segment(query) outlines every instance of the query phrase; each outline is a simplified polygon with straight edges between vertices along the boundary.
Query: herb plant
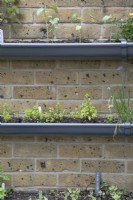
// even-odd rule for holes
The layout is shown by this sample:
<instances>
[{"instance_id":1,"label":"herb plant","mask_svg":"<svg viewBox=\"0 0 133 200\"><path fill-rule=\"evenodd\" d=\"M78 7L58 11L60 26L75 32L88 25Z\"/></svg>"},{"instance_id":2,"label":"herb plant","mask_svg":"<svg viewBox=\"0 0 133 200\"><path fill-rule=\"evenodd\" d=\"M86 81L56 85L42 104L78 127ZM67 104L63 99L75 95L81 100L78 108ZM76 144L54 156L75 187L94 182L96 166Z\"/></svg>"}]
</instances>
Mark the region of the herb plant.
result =
<instances>
[{"instance_id":1,"label":"herb plant","mask_svg":"<svg viewBox=\"0 0 133 200\"><path fill-rule=\"evenodd\" d=\"M5 103L3 106L3 110L2 117L5 122L9 122L11 119L11 115L9 109L8 104Z\"/></svg>"},{"instance_id":2,"label":"herb plant","mask_svg":"<svg viewBox=\"0 0 133 200\"><path fill-rule=\"evenodd\" d=\"M87 93L85 96L84 102L80 107L75 109L76 110L70 113L71 117L75 119L77 118L82 119L89 120L89 121L95 118L96 118L97 114L97 112L96 108L92 105L90 97Z\"/></svg>"},{"instance_id":3,"label":"herb plant","mask_svg":"<svg viewBox=\"0 0 133 200\"><path fill-rule=\"evenodd\" d=\"M42 14L43 14L43 18L45 23L46 33L46 37L48 41L50 37L50 34L54 32L58 27L59 18L55 17L55 18L50 15L49 16L49 12L48 9L46 5L44 5L44 7L39 8L37 11L37 16L38 16ZM57 7L56 5L52 5L48 8L50 9L56 13L57 15L58 11Z\"/></svg>"},{"instance_id":4,"label":"herb plant","mask_svg":"<svg viewBox=\"0 0 133 200\"><path fill-rule=\"evenodd\" d=\"M71 200L77 200L79 198L80 194L80 188L76 188L75 191L73 188L73 190L70 188L68 188L66 192L64 194L64 200L67 200L71 198Z\"/></svg>"},{"instance_id":5,"label":"herb plant","mask_svg":"<svg viewBox=\"0 0 133 200\"><path fill-rule=\"evenodd\" d=\"M5 174L4 173L2 169L0 169L0 199L2 200L7 196L8 192L8 191L5 187L5 183L3 182L8 181L10 180L10 179L9 175Z\"/></svg>"},{"instance_id":6,"label":"herb plant","mask_svg":"<svg viewBox=\"0 0 133 200\"><path fill-rule=\"evenodd\" d=\"M82 23L82 18L75 13L76 14L73 14L71 18L72 22L79 22L79 25L76 26L76 31L78 32L79 36L79 41L81 44L82 40L82 28L81 21Z\"/></svg>"},{"instance_id":7,"label":"herb plant","mask_svg":"<svg viewBox=\"0 0 133 200\"><path fill-rule=\"evenodd\" d=\"M6 23L11 23L13 26L13 23L20 23L20 19L19 21L20 15L20 11L17 5L18 5L19 1L20 0L2 0L2 5L0 9L0 25L4 25Z\"/></svg>"},{"instance_id":8,"label":"herb plant","mask_svg":"<svg viewBox=\"0 0 133 200\"><path fill-rule=\"evenodd\" d=\"M43 113L41 112L40 107L34 106L33 109L26 109L25 112L24 119L25 121L34 122L41 122L44 117Z\"/></svg>"}]
</instances>

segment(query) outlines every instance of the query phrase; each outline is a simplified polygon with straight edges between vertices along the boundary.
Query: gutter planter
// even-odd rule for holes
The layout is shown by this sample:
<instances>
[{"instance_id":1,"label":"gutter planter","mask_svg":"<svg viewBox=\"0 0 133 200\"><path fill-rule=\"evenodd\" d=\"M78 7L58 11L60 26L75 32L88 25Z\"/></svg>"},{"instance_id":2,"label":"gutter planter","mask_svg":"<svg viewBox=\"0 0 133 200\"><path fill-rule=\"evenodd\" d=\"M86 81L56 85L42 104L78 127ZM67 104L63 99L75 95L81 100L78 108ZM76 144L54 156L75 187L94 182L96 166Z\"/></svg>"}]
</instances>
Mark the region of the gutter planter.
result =
<instances>
[{"instance_id":1,"label":"gutter planter","mask_svg":"<svg viewBox=\"0 0 133 200\"><path fill-rule=\"evenodd\" d=\"M4 43L0 42L0 59L3 60L48 60L50 59L55 60L60 59L79 60L83 59L98 60L112 60L129 59L133 59L133 42L129 42L124 41L117 43Z\"/></svg>"},{"instance_id":2,"label":"gutter planter","mask_svg":"<svg viewBox=\"0 0 133 200\"><path fill-rule=\"evenodd\" d=\"M88 123L42 123L0 123L0 135L96 135L113 136L115 132L119 135L122 136L133 136L133 124L128 123L120 124L112 124Z\"/></svg>"}]
</instances>

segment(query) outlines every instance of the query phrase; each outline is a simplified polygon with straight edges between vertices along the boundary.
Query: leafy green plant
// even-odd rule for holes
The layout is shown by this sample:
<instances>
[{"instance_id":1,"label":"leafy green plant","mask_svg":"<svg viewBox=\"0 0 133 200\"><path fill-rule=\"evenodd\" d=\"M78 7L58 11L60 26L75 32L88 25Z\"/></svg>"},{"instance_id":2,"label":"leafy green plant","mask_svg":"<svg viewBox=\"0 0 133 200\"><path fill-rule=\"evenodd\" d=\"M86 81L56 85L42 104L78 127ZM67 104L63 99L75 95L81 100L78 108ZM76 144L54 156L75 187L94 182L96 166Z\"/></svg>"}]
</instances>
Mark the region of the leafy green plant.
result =
<instances>
[{"instance_id":1,"label":"leafy green plant","mask_svg":"<svg viewBox=\"0 0 133 200\"><path fill-rule=\"evenodd\" d=\"M133 110L130 106L130 98L129 93L127 96L127 93L125 85L125 80L126 70L121 66L116 69L121 73L122 81L122 85L119 89L117 93L117 95L113 94L110 90L110 104L109 106L113 108L118 118L118 122L120 123L127 122L131 122L133 118Z\"/></svg>"},{"instance_id":2,"label":"leafy green plant","mask_svg":"<svg viewBox=\"0 0 133 200\"><path fill-rule=\"evenodd\" d=\"M79 16L75 13L74 13L71 18L72 22L79 22L79 25L76 26L76 31L78 32L79 36L79 41L81 44L82 40L82 23L81 25L82 20L81 16Z\"/></svg>"},{"instance_id":3,"label":"leafy green plant","mask_svg":"<svg viewBox=\"0 0 133 200\"><path fill-rule=\"evenodd\" d=\"M10 176L6 174L5 175L2 169L0 169L0 199L2 200L8 195L8 191L5 187L5 183L2 182L9 181L10 180Z\"/></svg>"},{"instance_id":4,"label":"leafy green plant","mask_svg":"<svg viewBox=\"0 0 133 200\"><path fill-rule=\"evenodd\" d=\"M44 196L43 195L42 191L40 190L38 193L38 199L35 200L47 200L49 199ZM28 200L32 200L32 198L30 196Z\"/></svg>"},{"instance_id":5,"label":"leafy green plant","mask_svg":"<svg viewBox=\"0 0 133 200\"><path fill-rule=\"evenodd\" d=\"M37 16L38 16L42 14L43 14L43 18L45 23L46 32L46 36L47 40L49 40L50 34L54 32L58 27L59 18L55 17L55 18L50 15L49 16L49 11L46 5L43 5L45 6L38 9L37 10ZM52 5L48 8L50 9L56 13L57 15L58 11L57 7L56 5Z\"/></svg>"},{"instance_id":6,"label":"leafy green plant","mask_svg":"<svg viewBox=\"0 0 133 200\"><path fill-rule=\"evenodd\" d=\"M77 189L73 190L70 188L68 188L66 192L64 194L64 200L69 200L67 199L71 198L71 200L77 200L79 198L80 192L80 188L75 188Z\"/></svg>"},{"instance_id":7,"label":"leafy green plant","mask_svg":"<svg viewBox=\"0 0 133 200\"><path fill-rule=\"evenodd\" d=\"M90 97L87 93L85 96L84 102L80 107L75 109L76 110L70 113L71 117L76 119L77 118L89 120L89 121L95 118L96 118L97 114L97 112L96 108L92 105Z\"/></svg>"},{"instance_id":8,"label":"leafy green plant","mask_svg":"<svg viewBox=\"0 0 133 200\"><path fill-rule=\"evenodd\" d=\"M33 109L26 109L25 111L24 120L31 122L41 122L44 117L44 115L41 111L40 107L34 106Z\"/></svg>"},{"instance_id":9,"label":"leafy green plant","mask_svg":"<svg viewBox=\"0 0 133 200\"><path fill-rule=\"evenodd\" d=\"M2 116L5 122L9 122L11 119L11 115L9 109L8 104L5 103L3 106L3 111Z\"/></svg>"},{"instance_id":10,"label":"leafy green plant","mask_svg":"<svg viewBox=\"0 0 133 200\"><path fill-rule=\"evenodd\" d=\"M50 107L48 111L44 113L46 114L44 114L45 116L45 121L48 122L52 123L53 122L58 122L62 120L64 117L65 119L66 114L66 110L61 111L61 107L60 103L57 103L55 107L54 109L54 107Z\"/></svg>"},{"instance_id":11,"label":"leafy green plant","mask_svg":"<svg viewBox=\"0 0 133 200\"><path fill-rule=\"evenodd\" d=\"M9 24L10 22L13 26L13 23L20 23L20 19L19 21L20 15L20 10L17 5L18 5L19 1L20 0L2 0L2 5L0 9L0 25L3 25L8 22Z\"/></svg>"},{"instance_id":12,"label":"leafy green plant","mask_svg":"<svg viewBox=\"0 0 133 200\"><path fill-rule=\"evenodd\" d=\"M113 200L120 200L121 198L122 192L117 188L118 187L113 185L108 188L109 189L109 193Z\"/></svg>"}]
</instances>

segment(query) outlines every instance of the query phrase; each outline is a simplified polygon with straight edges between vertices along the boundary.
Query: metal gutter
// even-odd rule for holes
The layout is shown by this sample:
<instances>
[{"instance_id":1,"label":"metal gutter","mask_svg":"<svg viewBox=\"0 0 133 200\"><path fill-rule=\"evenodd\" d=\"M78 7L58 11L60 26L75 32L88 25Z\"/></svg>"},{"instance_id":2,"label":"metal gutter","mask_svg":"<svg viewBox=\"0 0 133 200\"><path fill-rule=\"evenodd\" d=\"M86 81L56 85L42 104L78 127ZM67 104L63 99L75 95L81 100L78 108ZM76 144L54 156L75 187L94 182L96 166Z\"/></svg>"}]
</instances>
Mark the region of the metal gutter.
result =
<instances>
[{"instance_id":1,"label":"metal gutter","mask_svg":"<svg viewBox=\"0 0 133 200\"><path fill-rule=\"evenodd\" d=\"M115 132L121 136L129 136L133 135L133 124L128 123L120 124L106 124L88 123L84 124L78 123L0 123L0 135L46 135L101 135L106 136L113 135Z\"/></svg>"},{"instance_id":2,"label":"metal gutter","mask_svg":"<svg viewBox=\"0 0 133 200\"><path fill-rule=\"evenodd\" d=\"M0 59L3 60L7 59L10 60L45 60L54 59L52 60L60 59L79 60L83 59L100 60L114 60L129 59L133 59L133 43L131 42L121 41L123 42L115 43L0 43Z\"/></svg>"}]
</instances>

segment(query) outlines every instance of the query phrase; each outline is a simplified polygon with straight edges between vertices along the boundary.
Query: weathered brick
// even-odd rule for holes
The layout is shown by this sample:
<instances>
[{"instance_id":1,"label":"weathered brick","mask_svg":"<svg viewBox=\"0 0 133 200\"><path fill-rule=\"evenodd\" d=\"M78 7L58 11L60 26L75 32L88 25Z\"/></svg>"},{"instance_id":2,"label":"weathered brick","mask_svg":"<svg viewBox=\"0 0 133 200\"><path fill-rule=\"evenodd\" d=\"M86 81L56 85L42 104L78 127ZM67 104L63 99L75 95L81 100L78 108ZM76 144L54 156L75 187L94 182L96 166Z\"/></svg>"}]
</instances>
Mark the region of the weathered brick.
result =
<instances>
[{"instance_id":1,"label":"weathered brick","mask_svg":"<svg viewBox=\"0 0 133 200\"><path fill-rule=\"evenodd\" d=\"M112 6L117 7L126 7L133 6L133 2L129 0L125 1L121 0L115 0L113 1L104 1L104 6L107 6L114 7Z\"/></svg>"},{"instance_id":2,"label":"weathered brick","mask_svg":"<svg viewBox=\"0 0 133 200\"><path fill-rule=\"evenodd\" d=\"M101 62L100 69L108 70L107 69L115 71L113 72L118 72L117 68L120 66L124 66L125 65L124 61L114 60L116 61L106 60L107 61L104 60L102 61Z\"/></svg>"},{"instance_id":3,"label":"weathered brick","mask_svg":"<svg viewBox=\"0 0 133 200\"><path fill-rule=\"evenodd\" d=\"M83 11L82 18L83 22L98 23L102 21L103 16L103 12L101 8L92 8L94 9L90 8L84 8Z\"/></svg>"},{"instance_id":4,"label":"weathered brick","mask_svg":"<svg viewBox=\"0 0 133 200\"><path fill-rule=\"evenodd\" d=\"M31 39L31 38L35 39L44 38L44 34L43 31L41 31L44 26L40 25L26 25L22 24L24 25L15 25L15 29L16 31L12 33L12 38L15 39Z\"/></svg>"},{"instance_id":5,"label":"weathered brick","mask_svg":"<svg viewBox=\"0 0 133 200\"><path fill-rule=\"evenodd\" d=\"M81 167L82 172L94 172L98 171L106 173L108 172L109 173L121 173L125 171L125 166L123 161L106 160L105 160L83 160L82 163L82 169Z\"/></svg>"},{"instance_id":6,"label":"weathered brick","mask_svg":"<svg viewBox=\"0 0 133 200\"><path fill-rule=\"evenodd\" d=\"M87 1L77 0L71 0L71 2L69 2L69 6L86 6L84 7L89 6L102 6L102 4L103 4L101 0L94 0L96 1L92 0ZM66 7L68 6L68 2L64 0L58 0L57 3L58 6L65 6L63 7L67 6Z\"/></svg>"},{"instance_id":7,"label":"weathered brick","mask_svg":"<svg viewBox=\"0 0 133 200\"><path fill-rule=\"evenodd\" d=\"M20 7L40 7L44 6L44 3L42 1L34 0L26 1L28 0L22 0L24 1L20 1L19 4ZM45 0L45 5L49 5L53 4L53 0Z\"/></svg>"},{"instance_id":8,"label":"weathered brick","mask_svg":"<svg viewBox=\"0 0 133 200\"><path fill-rule=\"evenodd\" d=\"M41 72L36 72L36 83L39 84L67 84L65 85L70 84L77 84L78 80L77 82L78 77L76 72L67 72L63 71L65 72L54 71L46 72L48 71L44 72L40 71Z\"/></svg>"},{"instance_id":9,"label":"weathered brick","mask_svg":"<svg viewBox=\"0 0 133 200\"><path fill-rule=\"evenodd\" d=\"M33 86L29 87L14 87L13 92L13 97L16 99L55 99L55 94L56 92L55 87L46 86L42 87L44 86Z\"/></svg>"},{"instance_id":10,"label":"weathered brick","mask_svg":"<svg viewBox=\"0 0 133 200\"><path fill-rule=\"evenodd\" d=\"M36 144L32 143L30 144L26 144L22 143L24 144L15 144L14 149L14 156L17 157L22 157L26 156L27 157L38 157L36 156L45 157L55 157L57 153L56 145L48 144L38 144L40 143Z\"/></svg>"},{"instance_id":11,"label":"weathered brick","mask_svg":"<svg viewBox=\"0 0 133 200\"><path fill-rule=\"evenodd\" d=\"M118 19L124 19L128 17L129 13L129 12L128 8L123 7L125 8L118 7L120 8L116 7L108 8L110 7L108 7L104 9L104 16L108 15L109 16L110 15L115 18Z\"/></svg>"},{"instance_id":12,"label":"weathered brick","mask_svg":"<svg viewBox=\"0 0 133 200\"><path fill-rule=\"evenodd\" d=\"M113 24L106 24L102 25L102 30L101 39L106 39L110 40L114 39L116 35L119 31L119 27L117 25Z\"/></svg>"},{"instance_id":13,"label":"weathered brick","mask_svg":"<svg viewBox=\"0 0 133 200\"><path fill-rule=\"evenodd\" d=\"M133 136L127 138L128 142L129 143L133 144Z\"/></svg>"},{"instance_id":14,"label":"weathered brick","mask_svg":"<svg viewBox=\"0 0 133 200\"><path fill-rule=\"evenodd\" d=\"M33 73L31 72L12 72L14 71L10 72L5 72L1 71L0 76L0 84L33 84Z\"/></svg>"},{"instance_id":15,"label":"weathered brick","mask_svg":"<svg viewBox=\"0 0 133 200\"><path fill-rule=\"evenodd\" d=\"M1 160L0 158L0 165L3 170L4 168L4 172L18 172L16 171L23 172L32 172L34 169L34 161L30 159L5 159Z\"/></svg>"},{"instance_id":16,"label":"weathered brick","mask_svg":"<svg viewBox=\"0 0 133 200\"><path fill-rule=\"evenodd\" d=\"M13 175L13 185L16 187L27 187L32 186L30 187L37 186L48 186L53 187L51 186L56 186L56 176L52 174L32 174L28 173L30 174L23 174Z\"/></svg>"},{"instance_id":17,"label":"weathered brick","mask_svg":"<svg viewBox=\"0 0 133 200\"><path fill-rule=\"evenodd\" d=\"M12 155L12 145L8 144L0 144L0 157L11 157Z\"/></svg>"},{"instance_id":18,"label":"weathered brick","mask_svg":"<svg viewBox=\"0 0 133 200\"><path fill-rule=\"evenodd\" d=\"M4 60L0 60L0 70L5 70L10 69L10 65L9 61Z\"/></svg>"},{"instance_id":19,"label":"weathered brick","mask_svg":"<svg viewBox=\"0 0 133 200\"><path fill-rule=\"evenodd\" d=\"M133 146L121 145L105 145L105 158L133 158L133 152L132 154L133 150Z\"/></svg>"},{"instance_id":20,"label":"weathered brick","mask_svg":"<svg viewBox=\"0 0 133 200\"><path fill-rule=\"evenodd\" d=\"M29 101L23 101L25 100L21 101L20 100L18 101L13 101L9 100L9 101L3 99L3 100L0 101L0 113L3 109L2 110L4 103L7 103L10 111L16 113L16 114L20 114L24 113L24 111L28 108L33 108L34 105L35 107L35 100Z\"/></svg>"},{"instance_id":21,"label":"weathered brick","mask_svg":"<svg viewBox=\"0 0 133 200\"><path fill-rule=\"evenodd\" d=\"M59 186L64 187L93 187L94 185L95 179L93 175L83 174L60 174L59 177Z\"/></svg>"},{"instance_id":22,"label":"weathered brick","mask_svg":"<svg viewBox=\"0 0 133 200\"><path fill-rule=\"evenodd\" d=\"M133 161L127 161L127 172L129 173L133 173Z\"/></svg>"},{"instance_id":23,"label":"weathered brick","mask_svg":"<svg viewBox=\"0 0 133 200\"><path fill-rule=\"evenodd\" d=\"M26 61L11 61L11 65L13 69L22 70L24 69L29 70L33 69L35 70L42 69L46 70L44 69L54 69L55 67L56 61L46 61L48 60L44 61L37 60L33 61L30 60Z\"/></svg>"},{"instance_id":24,"label":"weathered brick","mask_svg":"<svg viewBox=\"0 0 133 200\"><path fill-rule=\"evenodd\" d=\"M101 35L101 25L97 24L90 24L88 25L83 25L82 28L82 38L91 39L99 39Z\"/></svg>"},{"instance_id":25,"label":"weathered brick","mask_svg":"<svg viewBox=\"0 0 133 200\"><path fill-rule=\"evenodd\" d=\"M100 99L102 94L101 87L86 87L80 86L82 87L77 86L79 87L59 87L58 90L58 98L62 100L83 100L83 99L85 95L86 94L88 93L91 97L93 99Z\"/></svg>"},{"instance_id":26,"label":"weathered brick","mask_svg":"<svg viewBox=\"0 0 133 200\"><path fill-rule=\"evenodd\" d=\"M81 74L81 84L86 84L91 85L89 84L96 85L109 84L113 83L114 84L121 84L121 75L117 72L113 71L115 72L111 71L110 72L106 71L99 71L101 72L93 71L87 71L82 73Z\"/></svg>"},{"instance_id":27,"label":"weathered brick","mask_svg":"<svg viewBox=\"0 0 133 200\"><path fill-rule=\"evenodd\" d=\"M80 166L79 165L79 161L76 159L49 159L45 160L37 160L37 171L52 172L52 171L56 172L69 171L79 171Z\"/></svg>"},{"instance_id":28,"label":"weathered brick","mask_svg":"<svg viewBox=\"0 0 133 200\"><path fill-rule=\"evenodd\" d=\"M33 9L29 8L21 8L20 11L20 13L22 17L21 18L21 22L24 23L33 23Z\"/></svg>"},{"instance_id":29,"label":"weathered brick","mask_svg":"<svg viewBox=\"0 0 133 200\"><path fill-rule=\"evenodd\" d=\"M27 136L13 135L15 136L11 135L13 136L0 136L0 141L5 142L14 142L12 143L17 142L34 142L35 138L34 136Z\"/></svg>"},{"instance_id":30,"label":"weathered brick","mask_svg":"<svg viewBox=\"0 0 133 200\"><path fill-rule=\"evenodd\" d=\"M59 155L62 157L67 157L84 158L82 157L86 158L89 157L87 158L91 157L89 158L96 157L101 157L102 155L102 150L101 145L82 145L72 144L70 145L60 145L59 148Z\"/></svg>"},{"instance_id":31,"label":"weathered brick","mask_svg":"<svg viewBox=\"0 0 133 200\"><path fill-rule=\"evenodd\" d=\"M11 87L1 86L0 87L0 99L7 99L11 98L12 94L11 93Z\"/></svg>"},{"instance_id":32,"label":"weathered brick","mask_svg":"<svg viewBox=\"0 0 133 200\"><path fill-rule=\"evenodd\" d=\"M102 176L103 181L104 181L113 185L115 185L122 189L129 191L133 191L133 176L131 175L122 175L118 174L120 175L114 174L116 175L110 174L112 175L106 174L104 175L103 173Z\"/></svg>"},{"instance_id":33,"label":"weathered brick","mask_svg":"<svg viewBox=\"0 0 133 200\"><path fill-rule=\"evenodd\" d=\"M99 69L100 67L101 61L94 61L86 60L78 61L74 60L76 61L62 60L64 61L60 60L62 61L58 61L58 64L57 69L59 70L66 69L73 70L73 71L77 70L81 71L87 69L87 70L92 69Z\"/></svg>"},{"instance_id":34,"label":"weathered brick","mask_svg":"<svg viewBox=\"0 0 133 200\"><path fill-rule=\"evenodd\" d=\"M62 24L64 25L60 24L59 23L58 29L56 31L56 37L59 39L73 39L77 37L78 37L78 33L76 31L76 25L74 24Z\"/></svg>"}]
</instances>

